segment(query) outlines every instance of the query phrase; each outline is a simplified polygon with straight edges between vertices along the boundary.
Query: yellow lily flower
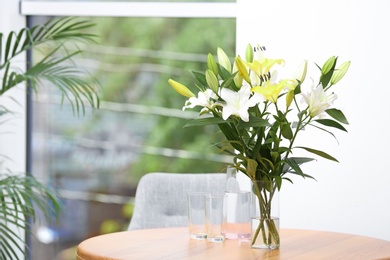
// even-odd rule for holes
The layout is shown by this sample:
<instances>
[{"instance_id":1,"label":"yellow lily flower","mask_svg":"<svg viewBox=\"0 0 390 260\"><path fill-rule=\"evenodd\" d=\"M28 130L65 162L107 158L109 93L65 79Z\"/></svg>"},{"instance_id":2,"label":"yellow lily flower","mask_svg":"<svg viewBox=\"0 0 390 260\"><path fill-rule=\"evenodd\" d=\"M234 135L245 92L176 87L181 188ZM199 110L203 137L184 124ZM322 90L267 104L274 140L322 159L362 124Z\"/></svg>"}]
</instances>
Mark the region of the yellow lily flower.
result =
<instances>
[{"instance_id":1,"label":"yellow lily flower","mask_svg":"<svg viewBox=\"0 0 390 260\"><path fill-rule=\"evenodd\" d=\"M243 79L241 75L239 74L241 73L237 73L234 78L234 80L233 78L235 84L237 88L241 88L241 87L243 83ZM232 73L234 73L238 71L238 69L236 63L234 63L233 66Z\"/></svg>"},{"instance_id":2,"label":"yellow lily flower","mask_svg":"<svg viewBox=\"0 0 390 260\"><path fill-rule=\"evenodd\" d=\"M248 71L244 63L238 55L235 59L235 64L237 68L238 72L238 73L246 82L250 83L251 81L249 77Z\"/></svg>"},{"instance_id":3,"label":"yellow lily flower","mask_svg":"<svg viewBox=\"0 0 390 260\"><path fill-rule=\"evenodd\" d=\"M261 60L255 60L252 62L246 62L246 63L251 70L255 72L258 77L263 77L269 73L272 67L276 64L282 65L284 64L284 60L282 59L269 59L265 58ZM269 79L269 78L265 78L264 81L270 80Z\"/></svg>"},{"instance_id":4,"label":"yellow lily flower","mask_svg":"<svg viewBox=\"0 0 390 260\"><path fill-rule=\"evenodd\" d=\"M252 92L258 93L263 95L265 99L274 103L276 103L279 96L282 90L286 88L290 90L293 90L296 85L294 80L283 80L278 83L271 83L270 81L266 81L263 86L256 86L251 89Z\"/></svg>"},{"instance_id":5,"label":"yellow lily flower","mask_svg":"<svg viewBox=\"0 0 390 260\"><path fill-rule=\"evenodd\" d=\"M171 79L169 79L168 82L175 90L175 91L184 96L189 98L194 97L195 97L195 94L194 94L185 86L180 83L175 81Z\"/></svg>"},{"instance_id":6,"label":"yellow lily flower","mask_svg":"<svg viewBox=\"0 0 390 260\"><path fill-rule=\"evenodd\" d=\"M252 92L258 93L264 96L265 99L274 103L276 103L279 95L283 88L284 88L282 85L278 84L272 84L268 81L266 81L264 86L256 86L251 89Z\"/></svg>"}]
</instances>

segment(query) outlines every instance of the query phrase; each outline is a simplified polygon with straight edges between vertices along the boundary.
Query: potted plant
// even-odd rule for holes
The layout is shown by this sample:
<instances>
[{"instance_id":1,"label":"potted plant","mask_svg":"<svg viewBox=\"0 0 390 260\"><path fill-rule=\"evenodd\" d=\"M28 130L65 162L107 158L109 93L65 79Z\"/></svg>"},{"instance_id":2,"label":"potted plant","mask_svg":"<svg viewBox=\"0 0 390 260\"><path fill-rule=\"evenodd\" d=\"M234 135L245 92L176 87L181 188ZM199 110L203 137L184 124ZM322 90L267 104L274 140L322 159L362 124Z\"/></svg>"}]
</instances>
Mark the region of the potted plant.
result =
<instances>
[{"instance_id":1,"label":"potted plant","mask_svg":"<svg viewBox=\"0 0 390 260\"><path fill-rule=\"evenodd\" d=\"M7 36L0 32L0 128L11 120L16 115L7 108L1 100L9 91L24 82L29 84L28 93L33 94L38 92L44 81L49 82L60 90L63 98L70 102L75 113L85 112L85 105L89 104L92 108L99 108L99 102L94 81L88 80L84 72L72 62L74 57L80 54L80 50L68 51L66 47L68 43L78 43L82 41L94 41L95 35L82 33L84 29L94 26L90 21L73 18L65 17L51 19L43 25L38 25L31 28L24 28L17 32L10 32ZM28 232L32 223L36 221L38 210L43 212L44 218L48 219L53 215L57 217L61 210L60 201L55 191L28 174L18 174L7 169L4 163L8 158L4 155L0 155L0 259L16 259L20 252L26 256L29 249L24 239L20 237L19 229ZM12 68L16 57L20 55L25 55L27 51L47 45L50 44L50 50L42 55L36 63L28 67L26 71L21 71ZM61 54L66 49L65 55Z\"/></svg>"}]
</instances>

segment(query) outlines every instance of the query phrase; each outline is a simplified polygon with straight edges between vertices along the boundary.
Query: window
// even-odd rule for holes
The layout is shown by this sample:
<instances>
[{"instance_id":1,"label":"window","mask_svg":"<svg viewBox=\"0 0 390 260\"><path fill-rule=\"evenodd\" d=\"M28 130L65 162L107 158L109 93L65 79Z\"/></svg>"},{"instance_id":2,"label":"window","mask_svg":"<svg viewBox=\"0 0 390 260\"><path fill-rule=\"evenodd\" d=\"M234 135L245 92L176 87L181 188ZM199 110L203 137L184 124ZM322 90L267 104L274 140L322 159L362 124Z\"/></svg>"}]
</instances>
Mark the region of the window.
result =
<instances>
[{"instance_id":1,"label":"window","mask_svg":"<svg viewBox=\"0 0 390 260\"><path fill-rule=\"evenodd\" d=\"M89 236L126 229L131 215L131 198L134 194L138 179L145 173L155 171L182 172L223 171L227 161L223 155L217 154L211 143L214 138L214 128L196 129L182 129L191 116L197 116L196 112L181 112L185 99L174 92L166 81L171 77L192 86L193 80L190 70L196 68L204 70L208 52L215 54L218 46L233 54L235 47L235 19L227 18L216 18L108 17L88 17L98 24L92 31L100 36L97 44L85 46L85 54L77 63L99 78L100 83L101 108L96 111L87 111L85 115L75 116L66 102L61 108L56 91L49 87L34 97L33 132L32 138L33 174L58 189L62 197L65 209L59 223L40 223L33 228L38 237L32 239L33 259L50 259L59 254L64 254L71 248ZM38 21L44 17L34 16L31 21Z\"/></svg>"}]
</instances>

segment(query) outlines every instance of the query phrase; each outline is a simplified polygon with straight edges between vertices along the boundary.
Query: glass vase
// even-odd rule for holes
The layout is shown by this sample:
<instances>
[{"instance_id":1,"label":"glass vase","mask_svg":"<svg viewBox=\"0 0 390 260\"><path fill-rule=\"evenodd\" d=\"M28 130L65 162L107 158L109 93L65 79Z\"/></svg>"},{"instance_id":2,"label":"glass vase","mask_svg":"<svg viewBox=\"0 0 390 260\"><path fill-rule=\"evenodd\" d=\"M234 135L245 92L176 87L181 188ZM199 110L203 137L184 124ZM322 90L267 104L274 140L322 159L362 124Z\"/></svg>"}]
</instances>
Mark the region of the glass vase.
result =
<instances>
[{"instance_id":1,"label":"glass vase","mask_svg":"<svg viewBox=\"0 0 390 260\"><path fill-rule=\"evenodd\" d=\"M280 247L279 224L279 192L275 182L271 181L252 181L253 203L253 208L251 228L251 238L252 248L263 249L276 249Z\"/></svg>"}]
</instances>

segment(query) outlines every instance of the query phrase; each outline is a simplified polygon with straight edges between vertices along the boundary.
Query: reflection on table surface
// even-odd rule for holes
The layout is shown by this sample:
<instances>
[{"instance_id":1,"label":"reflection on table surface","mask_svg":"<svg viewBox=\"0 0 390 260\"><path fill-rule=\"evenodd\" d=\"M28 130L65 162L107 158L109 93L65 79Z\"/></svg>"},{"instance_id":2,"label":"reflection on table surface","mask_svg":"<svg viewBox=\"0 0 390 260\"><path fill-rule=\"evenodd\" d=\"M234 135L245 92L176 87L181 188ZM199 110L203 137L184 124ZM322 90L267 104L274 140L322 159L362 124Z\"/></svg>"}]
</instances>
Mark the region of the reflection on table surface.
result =
<instances>
[{"instance_id":1,"label":"reflection on table surface","mask_svg":"<svg viewBox=\"0 0 390 260\"><path fill-rule=\"evenodd\" d=\"M121 232L94 237L86 240L79 244L77 254L79 260L96 259L94 260L125 259L242 259L351 259L357 260L362 259L390 259L390 242L378 239L333 232L326 232L305 230L281 229L281 247L277 250L252 249L249 241L241 240L226 240L222 243L212 243L205 240L195 240L189 239L188 227L174 228L150 229Z\"/></svg>"}]
</instances>

